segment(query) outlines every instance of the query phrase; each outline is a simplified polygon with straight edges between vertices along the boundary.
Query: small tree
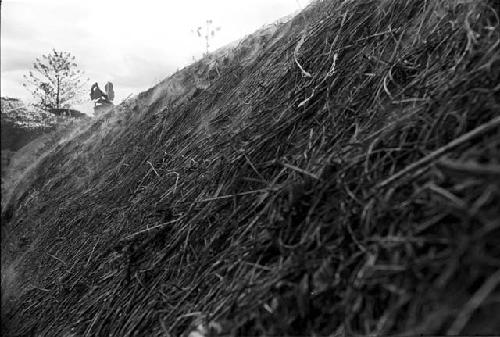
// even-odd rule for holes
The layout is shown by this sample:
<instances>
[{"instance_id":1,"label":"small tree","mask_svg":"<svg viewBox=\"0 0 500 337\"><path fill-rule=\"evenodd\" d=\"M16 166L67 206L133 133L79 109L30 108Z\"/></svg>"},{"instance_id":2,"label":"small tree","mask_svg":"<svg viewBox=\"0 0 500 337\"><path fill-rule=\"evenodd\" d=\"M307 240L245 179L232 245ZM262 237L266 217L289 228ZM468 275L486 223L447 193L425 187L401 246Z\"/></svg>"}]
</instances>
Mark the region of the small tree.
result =
<instances>
[{"instance_id":1,"label":"small tree","mask_svg":"<svg viewBox=\"0 0 500 337\"><path fill-rule=\"evenodd\" d=\"M196 29L196 33L199 38L203 38L205 41L205 51L204 55L208 55L210 47L210 43L211 41L214 37L216 33L216 32L220 31L221 27L212 28L213 21L211 20L206 20L205 27L205 32L202 32L203 28L204 27L200 26Z\"/></svg>"},{"instance_id":2,"label":"small tree","mask_svg":"<svg viewBox=\"0 0 500 337\"><path fill-rule=\"evenodd\" d=\"M33 65L35 71L30 71L28 75L24 75L25 83L22 85L29 90L36 101L35 105L45 110L53 108L69 108L72 104L76 103L81 96L84 87L88 80L83 78L83 72L77 68L75 61L75 57L68 52L59 52L54 49L47 55L42 55L42 59L36 57L36 61Z\"/></svg>"}]
</instances>

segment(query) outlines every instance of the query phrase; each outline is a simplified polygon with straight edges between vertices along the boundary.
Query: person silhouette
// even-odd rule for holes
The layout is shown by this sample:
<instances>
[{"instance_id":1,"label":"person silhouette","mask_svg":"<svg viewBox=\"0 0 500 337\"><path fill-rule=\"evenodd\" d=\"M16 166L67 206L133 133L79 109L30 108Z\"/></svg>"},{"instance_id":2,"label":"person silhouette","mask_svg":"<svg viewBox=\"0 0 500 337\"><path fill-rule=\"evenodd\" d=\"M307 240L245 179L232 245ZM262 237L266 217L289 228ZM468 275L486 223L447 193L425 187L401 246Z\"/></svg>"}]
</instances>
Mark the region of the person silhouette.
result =
<instances>
[{"instance_id":1,"label":"person silhouette","mask_svg":"<svg viewBox=\"0 0 500 337\"><path fill-rule=\"evenodd\" d=\"M96 81L91 87L91 92L90 94L91 100L97 100L96 104L97 103L102 103L109 100L106 94L98 87L98 83Z\"/></svg>"},{"instance_id":2,"label":"person silhouette","mask_svg":"<svg viewBox=\"0 0 500 337\"><path fill-rule=\"evenodd\" d=\"M91 86L90 99L95 102L94 108L95 114L99 114L106 111L113 106L112 100L114 99L114 95L113 86L111 82L106 83L105 89L106 93L103 92L99 87L97 82Z\"/></svg>"},{"instance_id":3,"label":"person silhouette","mask_svg":"<svg viewBox=\"0 0 500 337\"><path fill-rule=\"evenodd\" d=\"M114 93L113 86L112 82L107 82L105 85L105 89L106 95L109 101L112 102L114 99Z\"/></svg>"}]
</instances>

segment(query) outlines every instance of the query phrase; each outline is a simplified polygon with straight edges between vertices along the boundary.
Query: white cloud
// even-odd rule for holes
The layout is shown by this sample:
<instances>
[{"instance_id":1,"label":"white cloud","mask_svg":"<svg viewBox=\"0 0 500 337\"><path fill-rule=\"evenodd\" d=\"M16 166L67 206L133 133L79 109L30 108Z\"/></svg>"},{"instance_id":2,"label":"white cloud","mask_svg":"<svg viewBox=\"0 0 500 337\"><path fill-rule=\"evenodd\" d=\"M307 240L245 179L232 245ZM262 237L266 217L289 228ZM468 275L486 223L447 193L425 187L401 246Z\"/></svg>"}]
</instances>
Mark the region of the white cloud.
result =
<instances>
[{"instance_id":1,"label":"white cloud","mask_svg":"<svg viewBox=\"0 0 500 337\"><path fill-rule=\"evenodd\" d=\"M28 98L28 94L22 87L22 69L26 72L30 69L35 58L48 52L53 48L71 52L92 83L98 81L102 87L107 80L114 81L117 102L126 97L134 90L134 94L147 89L177 69L189 64L194 56L199 57L204 49L204 42L191 32L210 18L221 29L213 40L212 49L220 47L244 36L264 25L296 11L299 7L297 0L157 0L134 1L130 0L105 1L91 0L3 0L2 5L1 49L2 95ZM309 1L301 0L302 5Z\"/></svg>"}]
</instances>

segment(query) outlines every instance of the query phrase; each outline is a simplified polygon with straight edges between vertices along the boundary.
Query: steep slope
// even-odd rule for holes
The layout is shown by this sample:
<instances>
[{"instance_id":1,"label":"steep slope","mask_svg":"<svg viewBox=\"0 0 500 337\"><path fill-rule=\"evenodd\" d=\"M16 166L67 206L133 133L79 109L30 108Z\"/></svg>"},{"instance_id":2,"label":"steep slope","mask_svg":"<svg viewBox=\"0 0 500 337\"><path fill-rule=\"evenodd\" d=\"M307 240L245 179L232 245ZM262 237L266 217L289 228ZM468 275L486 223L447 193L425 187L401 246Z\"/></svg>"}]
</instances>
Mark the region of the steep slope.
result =
<instances>
[{"instance_id":1,"label":"steep slope","mask_svg":"<svg viewBox=\"0 0 500 337\"><path fill-rule=\"evenodd\" d=\"M500 281L499 237L500 166L500 66L498 6L495 1L330 1L319 1L288 22L270 28L241 42L236 48L187 67L136 98L118 106L43 157L9 201L10 215L2 230L2 284L5 333L15 336L158 336L187 334L197 328L199 334L264 335L348 335L493 333L500 328L491 315L499 308L498 297L493 296Z\"/></svg>"}]
</instances>

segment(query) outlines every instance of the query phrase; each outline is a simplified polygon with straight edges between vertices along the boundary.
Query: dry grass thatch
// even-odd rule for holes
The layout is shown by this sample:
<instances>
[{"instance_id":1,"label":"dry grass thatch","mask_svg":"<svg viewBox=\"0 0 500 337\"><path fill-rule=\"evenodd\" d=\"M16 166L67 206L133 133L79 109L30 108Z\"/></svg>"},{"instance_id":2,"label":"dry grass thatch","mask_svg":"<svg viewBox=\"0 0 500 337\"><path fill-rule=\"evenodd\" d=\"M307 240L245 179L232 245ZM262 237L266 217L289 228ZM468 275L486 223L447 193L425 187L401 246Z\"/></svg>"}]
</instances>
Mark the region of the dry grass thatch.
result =
<instances>
[{"instance_id":1,"label":"dry grass thatch","mask_svg":"<svg viewBox=\"0 0 500 337\"><path fill-rule=\"evenodd\" d=\"M217 64L217 72L208 72L201 63L194 64L96 121L92 127L59 148L38 166L32 186L10 207L15 210L7 228L13 236L27 240L24 249L20 244L2 245L6 263L16 266L19 296L14 298L9 314L11 335L22 336L159 336L187 335L198 326L198 334L241 335L348 335L493 333L500 328L492 313L500 307L497 288L500 281L500 94L499 7L496 1L411 0L333 1L318 1L275 32L256 41L249 38ZM209 86L196 87L203 73Z\"/></svg>"}]
</instances>

